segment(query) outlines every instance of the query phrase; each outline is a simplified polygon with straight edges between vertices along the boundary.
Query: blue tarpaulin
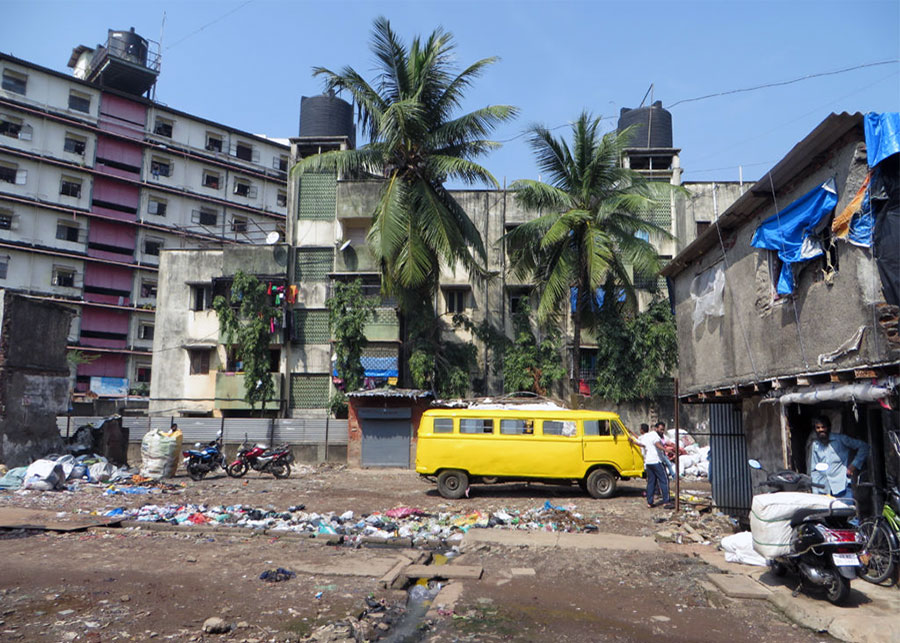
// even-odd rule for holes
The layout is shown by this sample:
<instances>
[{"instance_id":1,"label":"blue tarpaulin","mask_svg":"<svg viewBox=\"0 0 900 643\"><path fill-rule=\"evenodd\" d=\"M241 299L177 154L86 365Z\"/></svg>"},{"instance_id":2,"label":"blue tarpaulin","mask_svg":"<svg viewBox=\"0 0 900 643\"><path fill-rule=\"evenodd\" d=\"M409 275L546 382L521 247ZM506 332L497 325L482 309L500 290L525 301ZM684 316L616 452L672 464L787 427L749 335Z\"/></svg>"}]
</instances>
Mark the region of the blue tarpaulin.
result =
<instances>
[{"instance_id":1,"label":"blue tarpaulin","mask_svg":"<svg viewBox=\"0 0 900 643\"><path fill-rule=\"evenodd\" d=\"M900 151L900 112L878 113L870 112L865 115L864 123L868 165L873 168L886 158Z\"/></svg>"},{"instance_id":2,"label":"blue tarpaulin","mask_svg":"<svg viewBox=\"0 0 900 643\"><path fill-rule=\"evenodd\" d=\"M361 356L360 361L364 369L364 377L381 378L398 377L399 373L398 366L398 359L396 356L388 357L377 357ZM333 367L333 376L338 377L337 367Z\"/></svg>"},{"instance_id":3,"label":"blue tarpaulin","mask_svg":"<svg viewBox=\"0 0 900 643\"><path fill-rule=\"evenodd\" d=\"M776 291L781 295L792 294L794 285L792 265L822 255L823 252L820 241L815 237L817 229L824 219L834 208L838 200L834 179L830 179L761 223L755 232L751 244L754 247L776 251L783 264L778 280Z\"/></svg>"},{"instance_id":4,"label":"blue tarpaulin","mask_svg":"<svg viewBox=\"0 0 900 643\"><path fill-rule=\"evenodd\" d=\"M597 288L595 294L594 302L591 302L592 307L592 311L596 311L602 308L605 298L605 291L601 288ZM576 301L578 293L578 287L570 287L570 312L574 314L576 306ZM625 290L619 290L618 302L624 302L626 298Z\"/></svg>"}]
</instances>

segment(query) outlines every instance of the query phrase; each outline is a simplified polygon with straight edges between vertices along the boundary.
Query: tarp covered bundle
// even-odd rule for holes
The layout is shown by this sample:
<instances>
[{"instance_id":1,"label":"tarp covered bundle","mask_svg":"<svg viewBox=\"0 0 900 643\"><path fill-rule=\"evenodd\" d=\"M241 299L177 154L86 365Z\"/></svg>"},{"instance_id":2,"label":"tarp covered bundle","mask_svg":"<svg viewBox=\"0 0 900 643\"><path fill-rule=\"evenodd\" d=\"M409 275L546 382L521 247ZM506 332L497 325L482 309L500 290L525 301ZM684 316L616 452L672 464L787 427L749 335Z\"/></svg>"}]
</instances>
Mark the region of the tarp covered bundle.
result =
<instances>
[{"instance_id":1,"label":"tarp covered bundle","mask_svg":"<svg viewBox=\"0 0 900 643\"><path fill-rule=\"evenodd\" d=\"M753 497L750 520L754 550L767 559L789 554L792 529L790 522L796 510L807 508L827 510L833 504L835 508L846 508L848 505L828 495L799 492L778 492L757 495Z\"/></svg>"}]
</instances>

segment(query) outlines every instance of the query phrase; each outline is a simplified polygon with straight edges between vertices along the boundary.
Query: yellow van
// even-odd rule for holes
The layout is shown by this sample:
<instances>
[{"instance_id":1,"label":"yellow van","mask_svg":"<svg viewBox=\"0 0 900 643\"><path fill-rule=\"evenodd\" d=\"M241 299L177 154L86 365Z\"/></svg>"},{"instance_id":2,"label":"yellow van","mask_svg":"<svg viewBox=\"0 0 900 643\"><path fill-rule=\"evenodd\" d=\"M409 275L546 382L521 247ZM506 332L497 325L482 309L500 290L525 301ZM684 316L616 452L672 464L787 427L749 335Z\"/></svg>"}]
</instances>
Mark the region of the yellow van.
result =
<instances>
[{"instance_id":1,"label":"yellow van","mask_svg":"<svg viewBox=\"0 0 900 643\"><path fill-rule=\"evenodd\" d=\"M465 495L470 483L512 481L576 482L594 498L608 498L615 494L617 480L643 476L643 460L641 451L615 413L579 410L455 409L433 409L424 412L419 426L416 456L416 472L430 480L436 479L439 493L446 498L457 499Z\"/></svg>"}]
</instances>

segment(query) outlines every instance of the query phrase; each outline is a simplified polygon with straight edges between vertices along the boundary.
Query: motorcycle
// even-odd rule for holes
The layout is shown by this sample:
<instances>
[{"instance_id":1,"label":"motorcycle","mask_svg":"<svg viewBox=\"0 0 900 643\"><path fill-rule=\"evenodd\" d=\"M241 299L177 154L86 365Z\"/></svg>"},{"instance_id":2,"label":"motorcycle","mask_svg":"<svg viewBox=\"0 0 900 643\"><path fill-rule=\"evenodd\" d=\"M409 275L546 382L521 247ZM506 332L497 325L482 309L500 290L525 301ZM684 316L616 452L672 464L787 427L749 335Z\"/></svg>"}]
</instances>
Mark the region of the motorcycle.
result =
<instances>
[{"instance_id":1,"label":"motorcycle","mask_svg":"<svg viewBox=\"0 0 900 643\"><path fill-rule=\"evenodd\" d=\"M289 477L291 465L295 459L290 446L284 445L270 449L258 444L250 448L245 441L241 446L234 461L227 465L225 469L228 476L238 478L242 477L250 469L265 473L272 473L275 477L280 479Z\"/></svg>"},{"instance_id":2,"label":"motorcycle","mask_svg":"<svg viewBox=\"0 0 900 643\"><path fill-rule=\"evenodd\" d=\"M767 480L762 484L774 489L776 493L759 494L754 496L751 514L751 530L755 549L768 560L773 574L781 576L788 572L826 590L827 600L836 605L844 604L850 592L850 581L857 576L857 571L860 566L859 553L865 545L856 528L849 521L856 516L855 502L809 492L812 488L821 486L813 483L809 476L788 470L771 473L765 470L757 460L749 460L748 465L767 474ZM821 463L815 466L817 471L827 470L827 465Z\"/></svg>"},{"instance_id":3,"label":"motorcycle","mask_svg":"<svg viewBox=\"0 0 900 643\"><path fill-rule=\"evenodd\" d=\"M215 439L204 446L199 442L194 444L195 449L182 451L183 462L188 473L192 480L197 481L201 480L208 474L219 468L226 470L226 460L223 450L221 430L219 431Z\"/></svg>"}]
</instances>

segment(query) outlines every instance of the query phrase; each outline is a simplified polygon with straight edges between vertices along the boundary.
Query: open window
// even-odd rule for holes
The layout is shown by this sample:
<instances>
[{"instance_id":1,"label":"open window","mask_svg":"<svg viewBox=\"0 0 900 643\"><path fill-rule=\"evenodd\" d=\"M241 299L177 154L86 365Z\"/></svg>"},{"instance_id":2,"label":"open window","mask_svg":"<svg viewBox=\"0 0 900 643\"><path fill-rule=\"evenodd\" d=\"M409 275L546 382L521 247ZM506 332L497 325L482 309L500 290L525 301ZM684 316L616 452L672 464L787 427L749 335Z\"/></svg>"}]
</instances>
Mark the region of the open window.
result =
<instances>
[{"instance_id":1,"label":"open window","mask_svg":"<svg viewBox=\"0 0 900 643\"><path fill-rule=\"evenodd\" d=\"M206 142L205 149L208 151L217 152L221 152L223 148L223 137L217 133L207 132L206 137Z\"/></svg>"},{"instance_id":2,"label":"open window","mask_svg":"<svg viewBox=\"0 0 900 643\"><path fill-rule=\"evenodd\" d=\"M59 220L57 225L56 234L56 239L70 242L78 242L80 229L79 224L66 220Z\"/></svg>"},{"instance_id":3,"label":"open window","mask_svg":"<svg viewBox=\"0 0 900 643\"><path fill-rule=\"evenodd\" d=\"M0 114L0 135L22 140L32 140L33 132L32 126L26 123L20 118L4 114Z\"/></svg>"},{"instance_id":4,"label":"open window","mask_svg":"<svg viewBox=\"0 0 900 643\"><path fill-rule=\"evenodd\" d=\"M68 102L68 106L70 110L86 113L90 113L91 107L91 96L75 90L70 90Z\"/></svg>"},{"instance_id":5,"label":"open window","mask_svg":"<svg viewBox=\"0 0 900 643\"><path fill-rule=\"evenodd\" d=\"M155 120L154 129L154 134L164 137L171 138L173 134L174 123L175 122L169 119L157 116Z\"/></svg>"},{"instance_id":6,"label":"open window","mask_svg":"<svg viewBox=\"0 0 900 643\"><path fill-rule=\"evenodd\" d=\"M54 266L52 274L52 285L54 286L71 288L75 286L76 274L76 270L73 268L65 266Z\"/></svg>"},{"instance_id":7,"label":"open window","mask_svg":"<svg viewBox=\"0 0 900 643\"><path fill-rule=\"evenodd\" d=\"M152 340L154 336L154 324L145 322L139 323L138 334L139 339L144 340Z\"/></svg>"},{"instance_id":8,"label":"open window","mask_svg":"<svg viewBox=\"0 0 900 643\"><path fill-rule=\"evenodd\" d=\"M19 168L17 164L0 161L0 182L2 182L19 185L25 185L27 178L27 170Z\"/></svg>"},{"instance_id":9,"label":"open window","mask_svg":"<svg viewBox=\"0 0 900 643\"><path fill-rule=\"evenodd\" d=\"M204 375L209 373L210 369L210 349L189 349L188 352L189 356L190 368L189 373L192 375Z\"/></svg>"},{"instance_id":10,"label":"open window","mask_svg":"<svg viewBox=\"0 0 900 643\"><path fill-rule=\"evenodd\" d=\"M148 213L154 215L163 217L166 215L167 207L167 201L157 197L150 197L148 201Z\"/></svg>"},{"instance_id":11,"label":"open window","mask_svg":"<svg viewBox=\"0 0 900 643\"><path fill-rule=\"evenodd\" d=\"M10 260L10 256L4 254L0 256L0 280L4 280L7 278Z\"/></svg>"},{"instance_id":12,"label":"open window","mask_svg":"<svg viewBox=\"0 0 900 643\"><path fill-rule=\"evenodd\" d=\"M233 192L236 195L249 198L255 198L257 195L257 189L249 180L241 178L235 178Z\"/></svg>"},{"instance_id":13,"label":"open window","mask_svg":"<svg viewBox=\"0 0 900 643\"><path fill-rule=\"evenodd\" d=\"M217 225L218 217L218 211L214 209L202 207L201 209L192 211L192 222L198 224L205 226L213 226Z\"/></svg>"},{"instance_id":14,"label":"open window","mask_svg":"<svg viewBox=\"0 0 900 643\"><path fill-rule=\"evenodd\" d=\"M220 173L208 170L204 170L202 183L204 187L218 190L220 187Z\"/></svg>"},{"instance_id":15,"label":"open window","mask_svg":"<svg viewBox=\"0 0 900 643\"><path fill-rule=\"evenodd\" d=\"M80 199L82 191L82 181L74 177L65 176L61 177L60 192L61 195Z\"/></svg>"},{"instance_id":16,"label":"open window","mask_svg":"<svg viewBox=\"0 0 900 643\"><path fill-rule=\"evenodd\" d=\"M470 290L466 287L445 287L443 291L445 301L446 311L448 314L463 313L470 308Z\"/></svg>"},{"instance_id":17,"label":"open window","mask_svg":"<svg viewBox=\"0 0 900 643\"><path fill-rule=\"evenodd\" d=\"M158 256L164 244L162 240L157 238L144 238L143 251L145 255Z\"/></svg>"},{"instance_id":18,"label":"open window","mask_svg":"<svg viewBox=\"0 0 900 643\"><path fill-rule=\"evenodd\" d=\"M157 178L161 176L166 177L170 177L172 174L172 164L171 160L161 157L152 157L150 169L152 176Z\"/></svg>"},{"instance_id":19,"label":"open window","mask_svg":"<svg viewBox=\"0 0 900 643\"><path fill-rule=\"evenodd\" d=\"M231 231L235 233L246 233L248 228L248 219L245 217L238 216L234 215L236 216L232 216L231 223Z\"/></svg>"},{"instance_id":20,"label":"open window","mask_svg":"<svg viewBox=\"0 0 900 643\"><path fill-rule=\"evenodd\" d=\"M27 83L27 75L8 69L4 69L2 77L2 89L22 95L26 95Z\"/></svg>"},{"instance_id":21,"label":"open window","mask_svg":"<svg viewBox=\"0 0 900 643\"><path fill-rule=\"evenodd\" d=\"M84 156L86 148L87 139L85 137L66 132L64 140L64 152L76 154L80 156Z\"/></svg>"}]
</instances>

